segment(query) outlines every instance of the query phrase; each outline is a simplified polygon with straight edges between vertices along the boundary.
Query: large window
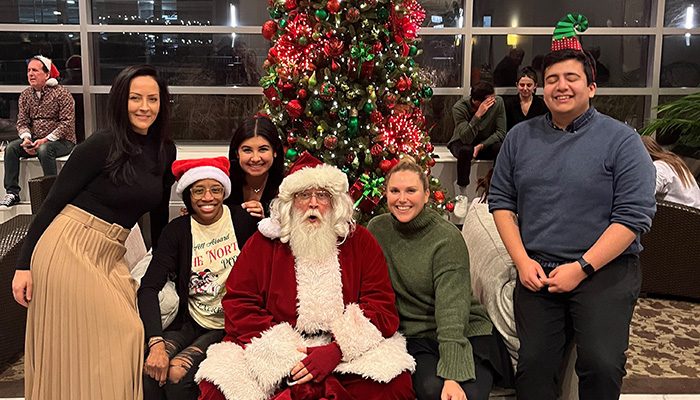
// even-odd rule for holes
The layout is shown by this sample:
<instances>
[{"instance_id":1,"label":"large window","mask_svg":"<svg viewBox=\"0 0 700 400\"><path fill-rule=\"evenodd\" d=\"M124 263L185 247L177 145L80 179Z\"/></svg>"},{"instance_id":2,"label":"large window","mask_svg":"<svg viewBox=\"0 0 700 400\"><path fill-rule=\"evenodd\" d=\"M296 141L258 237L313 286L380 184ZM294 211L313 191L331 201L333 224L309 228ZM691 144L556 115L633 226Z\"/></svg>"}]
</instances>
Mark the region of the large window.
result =
<instances>
[{"instance_id":1,"label":"large window","mask_svg":"<svg viewBox=\"0 0 700 400\"><path fill-rule=\"evenodd\" d=\"M166 78L173 94L172 136L180 143L225 143L241 120L257 110L263 96L259 81L270 44L261 36L261 26L269 17L266 0L0 0L0 105L0 132L10 132L16 115L16 98L26 86L26 60L37 53L53 58L78 105L79 132L89 134L100 126L110 84L118 72L127 65L146 63L156 66ZM655 107L668 99L700 90L700 4L691 0L592 0L577 3L575 11L587 15L590 29L580 36L583 46L597 56L599 92L593 102L598 109L638 128L656 114ZM560 18L574 9L567 3L538 0L420 0L427 13L421 33L423 51L416 60L431 80L436 95L423 106L434 143L443 144L451 137L453 128L451 110L454 103L468 93L472 84L482 79L494 81L500 95L515 95L513 73L502 74L497 67L515 49L523 50L524 56L518 67L531 65L540 70L542 57L549 49L553 27Z\"/></svg>"}]
</instances>

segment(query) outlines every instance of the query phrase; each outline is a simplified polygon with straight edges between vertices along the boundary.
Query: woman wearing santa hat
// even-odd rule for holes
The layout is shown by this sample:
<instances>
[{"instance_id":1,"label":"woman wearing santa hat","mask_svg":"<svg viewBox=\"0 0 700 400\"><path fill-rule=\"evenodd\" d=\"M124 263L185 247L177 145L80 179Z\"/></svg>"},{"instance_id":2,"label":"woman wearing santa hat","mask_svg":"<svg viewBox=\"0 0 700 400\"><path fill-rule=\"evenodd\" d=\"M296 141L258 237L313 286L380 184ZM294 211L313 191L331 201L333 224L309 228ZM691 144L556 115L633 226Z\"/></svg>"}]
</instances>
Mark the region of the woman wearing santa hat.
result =
<instances>
[{"instance_id":1,"label":"woman wearing santa hat","mask_svg":"<svg viewBox=\"0 0 700 400\"><path fill-rule=\"evenodd\" d=\"M244 244L256 229L256 220L238 204L229 207L223 204L232 192L229 177L229 160L225 157L174 161L173 173L178 180L176 191L182 197L189 214L176 218L165 227L152 260L142 280L138 295L139 312L143 322L148 349L144 369L144 399L196 400L199 394L198 386L194 382L194 376L210 344L220 342L224 335L224 316L221 300L225 292L225 282ZM167 329L162 330L158 294L169 278L175 282L179 299L179 310L173 322Z\"/></svg>"},{"instance_id":2,"label":"woman wearing santa hat","mask_svg":"<svg viewBox=\"0 0 700 400\"><path fill-rule=\"evenodd\" d=\"M74 150L30 227L18 259L17 268L12 284L13 294L17 302L28 307L25 353L25 399L75 400L88 399L114 400L141 399L144 335L136 304L136 287L124 258L124 241L139 218L150 211L153 243L167 221L170 191L174 178L169 170L177 154L168 132L169 96L167 85L150 65L125 68L115 79L110 91L104 130L93 134Z\"/></svg>"}]
</instances>

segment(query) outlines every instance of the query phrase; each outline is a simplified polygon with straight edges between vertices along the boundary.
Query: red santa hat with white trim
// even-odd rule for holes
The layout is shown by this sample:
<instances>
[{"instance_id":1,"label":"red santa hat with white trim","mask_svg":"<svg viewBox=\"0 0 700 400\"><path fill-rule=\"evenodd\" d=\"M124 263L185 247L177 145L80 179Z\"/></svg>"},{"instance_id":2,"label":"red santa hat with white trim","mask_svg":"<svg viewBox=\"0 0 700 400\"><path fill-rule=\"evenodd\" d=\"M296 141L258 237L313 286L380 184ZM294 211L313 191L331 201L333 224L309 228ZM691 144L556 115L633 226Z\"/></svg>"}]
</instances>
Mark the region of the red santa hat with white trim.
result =
<instances>
[{"instance_id":1,"label":"red santa hat with white trim","mask_svg":"<svg viewBox=\"0 0 700 400\"><path fill-rule=\"evenodd\" d=\"M46 86L47 85L52 87L58 85L57 77L58 79L60 75L58 70L54 64L53 64L52 60L44 56L40 55L37 55L32 58L41 62L44 67L49 71L49 78L46 82Z\"/></svg>"},{"instance_id":2,"label":"red santa hat with white trim","mask_svg":"<svg viewBox=\"0 0 700 400\"><path fill-rule=\"evenodd\" d=\"M180 160L176 160L172 165L172 172L177 180L176 192L181 198L185 189L198 181L206 179L213 179L219 182L225 189L224 199L228 198L231 192L231 182L229 176L230 163L227 157L222 157Z\"/></svg>"},{"instance_id":3,"label":"red santa hat with white trim","mask_svg":"<svg viewBox=\"0 0 700 400\"><path fill-rule=\"evenodd\" d=\"M306 151L301 154L290 168L288 174L282 182L279 188L279 197L283 200L287 201L291 200L294 194L308 189L315 188L326 189L334 195L347 192L348 190L348 180L346 174L341 171L336 167L322 162Z\"/></svg>"}]
</instances>

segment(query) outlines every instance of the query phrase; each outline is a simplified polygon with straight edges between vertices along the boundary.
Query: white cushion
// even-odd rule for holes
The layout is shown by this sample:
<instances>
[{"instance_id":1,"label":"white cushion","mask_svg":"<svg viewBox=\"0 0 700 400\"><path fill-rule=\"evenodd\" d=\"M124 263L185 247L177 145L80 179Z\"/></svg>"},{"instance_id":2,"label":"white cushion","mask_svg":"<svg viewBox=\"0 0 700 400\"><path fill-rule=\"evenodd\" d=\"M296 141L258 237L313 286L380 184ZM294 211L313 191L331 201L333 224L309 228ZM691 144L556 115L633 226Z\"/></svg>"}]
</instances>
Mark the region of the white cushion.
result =
<instances>
[{"instance_id":1,"label":"white cushion","mask_svg":"<svg viewBox=\"0 0 700 400\"><path fill-rule=\"evenodd\" d=\"M179 297L176 291L176 287L174 282L168 280L163 288L159 293L159 303L161 314L162 325L163 329L167 328L172 322L177 314L179 309ZM150 250L142 259L135 264L131 271L132 278L136 280L139 284L149 265L152 258Z\"/></svg>"},{"instance_id":2,"label":"white cushion","mask_svg":"<svg viewBox=\"0 0 700 400\"><path fill-rule=\"evenodd\" d=\"M474 202L470 207L463 225L462 233L469 251L472 289L475 296L486 309L494 325L504 338L506 345L513 360L517 360L517 353L519 346L515 325L513 305L513 293L517 272L514 265L501 240L492 217L488 210L487 204Z\"/></svg>"}]
</instances>

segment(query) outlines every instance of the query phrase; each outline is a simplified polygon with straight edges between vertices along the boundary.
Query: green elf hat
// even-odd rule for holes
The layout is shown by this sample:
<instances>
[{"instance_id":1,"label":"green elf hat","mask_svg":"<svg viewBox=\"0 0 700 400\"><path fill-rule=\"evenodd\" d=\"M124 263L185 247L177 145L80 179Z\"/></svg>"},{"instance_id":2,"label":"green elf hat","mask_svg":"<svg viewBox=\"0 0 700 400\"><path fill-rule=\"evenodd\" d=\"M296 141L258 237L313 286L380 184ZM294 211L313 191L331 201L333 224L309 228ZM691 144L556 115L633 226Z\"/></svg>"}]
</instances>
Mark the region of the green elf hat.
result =
<instances>
[{"instance_id":1,"label":"green elf hat","mask_svg":"<svg viewBox=\"0 0 700 400\"><path fill-rule=\"evenodd\" d=\"M582 47L577 37L577 32L584 32L588 27L588 21L586 17L580 14L573 13L569 13L558 22L554 31L552 40L551 51L555 51L567 49L582 51Z\"/></svg>"}]
</instances>

